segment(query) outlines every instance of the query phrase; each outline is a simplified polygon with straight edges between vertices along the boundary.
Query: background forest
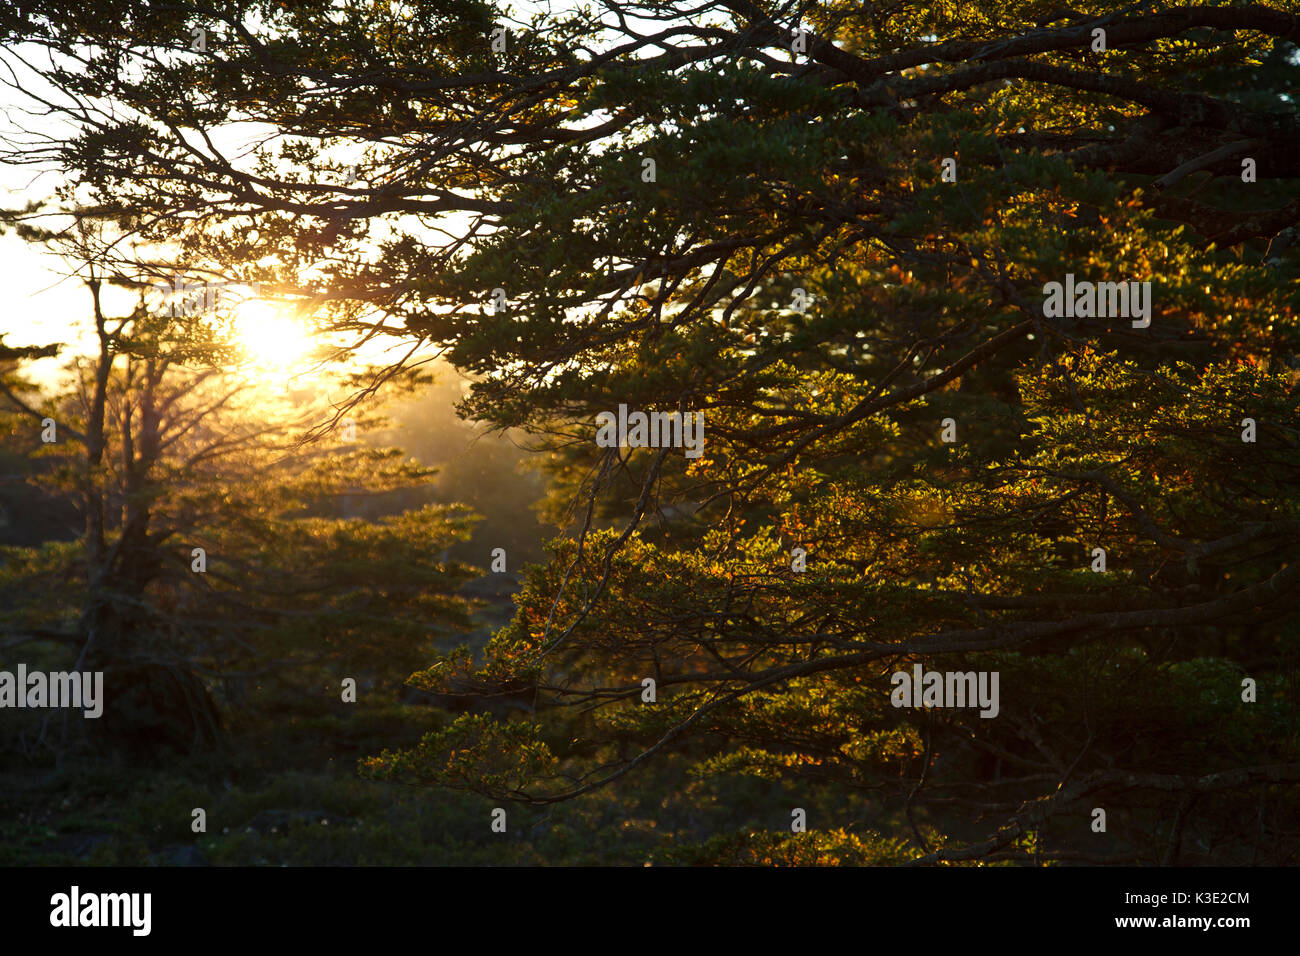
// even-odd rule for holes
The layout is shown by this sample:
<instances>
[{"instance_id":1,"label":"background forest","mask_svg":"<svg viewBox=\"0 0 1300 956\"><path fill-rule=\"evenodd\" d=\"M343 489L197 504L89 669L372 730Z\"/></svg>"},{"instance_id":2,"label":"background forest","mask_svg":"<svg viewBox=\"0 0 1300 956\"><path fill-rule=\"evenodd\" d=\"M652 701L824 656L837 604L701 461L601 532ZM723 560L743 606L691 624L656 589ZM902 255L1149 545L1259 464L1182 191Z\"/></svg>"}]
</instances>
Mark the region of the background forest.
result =
<instances>
[{"instance_id":1,"label":"background forest","mask_svg":"<svg viewBox=\"0 0 1300 956\"><path fill-rule=\"evenodd\" d=\"M1300 850L1300 562L1300 112L1300 8L1295 3L1107 4L615 0L560 6L334 0L213 0L209 4L36 1L0 10L5 102L0 161L31 176L0 220L82 296L58 341L31 336L17 306L0 323L0 667L104 672L105 716L0 709L0 863L193 864L1295 864ZM704 451L598 443L597 416L620 408L704 415ZM897 706L895 673L998 673L997 714L959 706Z\"/></svg>"}]
</instances>

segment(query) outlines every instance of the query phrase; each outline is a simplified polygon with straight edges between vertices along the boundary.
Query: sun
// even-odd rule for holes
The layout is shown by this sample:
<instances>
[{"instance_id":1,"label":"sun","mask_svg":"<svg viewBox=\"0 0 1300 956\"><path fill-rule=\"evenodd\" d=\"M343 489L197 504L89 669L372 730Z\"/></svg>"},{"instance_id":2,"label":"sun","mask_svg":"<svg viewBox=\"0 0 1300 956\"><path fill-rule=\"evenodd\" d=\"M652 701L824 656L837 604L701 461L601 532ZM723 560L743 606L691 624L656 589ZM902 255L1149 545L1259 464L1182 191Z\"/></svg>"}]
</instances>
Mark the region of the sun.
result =
<instances>
[{"instance_id":1,"label":"sun","mask_svg":"<svg viewBox=\"0 0 1300 956\"><path fill-rule=\"evenodd\" d=\"M234 314L233 331L238 342L252 363L264 369L282 371L303 366L314 343L302 322L288 315L277 305L262 299L249 299L239 305Z\"/></svg>"}]
</instances>

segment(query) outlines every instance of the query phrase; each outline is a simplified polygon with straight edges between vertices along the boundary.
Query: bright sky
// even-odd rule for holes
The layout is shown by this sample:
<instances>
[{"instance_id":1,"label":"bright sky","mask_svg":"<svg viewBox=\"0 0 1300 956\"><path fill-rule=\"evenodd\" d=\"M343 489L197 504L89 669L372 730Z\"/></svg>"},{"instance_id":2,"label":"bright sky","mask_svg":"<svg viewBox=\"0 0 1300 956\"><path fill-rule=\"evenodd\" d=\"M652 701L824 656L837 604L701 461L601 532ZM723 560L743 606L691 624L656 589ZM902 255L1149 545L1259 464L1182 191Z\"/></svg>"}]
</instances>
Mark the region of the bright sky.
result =
<instances>
[{"instance_id":1,"label":"bright sky","mask_svg":"<svg viewBox=\"0 0 1300 956\"><path fill-rule=\"evenodd\" d=\"M69 341L68 317L88 311L90 299L85 288L56 274L57 262L10 232L0 237L0 286L6 291L4 308L0 312L0 332L9 346ZM0 200L7 208L20 207L34 195L47 194L53 187L53 177L45 176L35 179L33 169L0 165ZM44 376L57 365L57 360L43 360L39 365L49 367L40 370Z\"/></svg>"},{"instance_id":2,"label":"bright sky","mask_svg":"<svg viewBox=\"0 0 1300 956\"><path fill-rule=\"evenodd\" d=\"M90 297L81 281L60 276L61 262L11 234L0 236L0 281L7 292L5 307L0 313L0 332L9 346L66 343L73 351L88 349L94 342L89 321ZM7 208L21 208L29 199L48 196L61 181L58 171L0 165L0 200ZM59 130L47 120L24 111L31 104L13 90L0 84L0 136L17 136L26 141L33 130L55 135ZM228 158L240 155L241 147L259 130L247 125L211 131L214 143ZM512 28L538 10L554 17L563 11L568 3L527 0L512 5ZM129 310L133 297L121 290L105 290L105 307L109 314ZM57 358L34 363L29 370L40 379L53 380L64 360ZM16 79L23 87L56 102L62 98L47 86L32 86L36 78L20 74ZM366 357L376 361L399 354L391 349L401 341L387 337L382 348L369 349ZM39 61L42 51L21 45L13 49L20 56ZM287 337L281 325L275 334L283 343Z\"/></svg>"},{"instance_id":3,"label":"bright sky","mask_svg":"<svg viewBox=\"0 0 1300 956\"><path fill-rule=\"evenodd\" d=\"M0 333L8 346L60 343L70 346L64 354L90 350L95 342L90 317L91 299L83 281L60 274L70 270L61 260L11 233L0 235L0 281L7 293L5 307L0 313ZM0 85L0 137L30 144L34 133L46 136L67 135L70 127L31 113L31 101L7 85ZM60 171L0 163L0 201L7 209L21 208L29 201L50 196L63 181ZM253 348L257 359L300 352L282 317L254 307L237 317L241 325L255 323L268 331ZM227 157L237 162L249 140L268 132L268 127L243 124L208 131L215 146ZM393 361L412 344L387 336L369 343L360 354L372 361ZM51 102L65 101L59 94L28 72L3 77ZM104 289L102 302L109 316L131 310L135 296L121 289ZM59 375L65 356L32 363L27 369L38 379L51 381ZM39 63L43 55L38 48L20 45L13 50L19 56ZM371 238L386 231L377 224ZM46 219L39 223L48 227L55 221Z\"/></svg>"},{"instance_id":4,"label":"bright sky","mask_svg":"<svg viewBox=\"0 0 1300 956\"><path fill-rule=\"evenodd\" d=\"M59 274L66 270L60 260L10 233L0 236L0 282L7 293L4 310L0 310L0 332L9 346L61 343L72 345L89 342L90 325L84 320L90 309L90 296L82 283ZM0 202L7 208L21 208L32 200L49 196L63 181L58 171L0 163ZM44 117L31 115L31 102L6 86L0 88L0 135L30 141L32 131L53 135L58 127ZM41 84L29 73L8 78L47 99L57 96L47 85ZM27 367L39 378L54 378L64 359L44 359ZM31 60L39 56L39 51L20 44L14 52Z\"/></svg>"}]
</instances>

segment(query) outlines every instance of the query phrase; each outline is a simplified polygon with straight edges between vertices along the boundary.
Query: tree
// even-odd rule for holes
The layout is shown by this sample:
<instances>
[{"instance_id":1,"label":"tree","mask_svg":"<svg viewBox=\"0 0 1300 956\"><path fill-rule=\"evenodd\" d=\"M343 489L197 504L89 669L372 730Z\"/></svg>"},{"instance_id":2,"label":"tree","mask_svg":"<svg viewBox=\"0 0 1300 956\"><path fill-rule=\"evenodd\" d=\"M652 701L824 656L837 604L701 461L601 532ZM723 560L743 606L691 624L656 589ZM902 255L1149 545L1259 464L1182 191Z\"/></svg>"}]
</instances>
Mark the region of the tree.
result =
<instances>
[{"instance_id":1,"label":"tree","mask_svg":"<svg viewBox=\"0 0 1300 956\"><path fill-rule=\"evenodd\" d=\"M339 514L342 500L426 485L433 472L410 461L399 449L366 446L353 434L383 422L361 408L331 440L304 441L329 410L309 386L278 397L249 370L230 334L229 309L189 309L154 300L147 279L104 266L102 252L112 231L86 212L61 232L27 228L26 235L67 255L89 291L96 354L72 357L62 389L34 389L21 377L21 362L53 353L56 348L5 350L0 412L9 442L33 464L29 478L51 501L68 500L85 525L71 542L52 534L42 546L7 548L0 558L0 592L6 597L5 647L106 675L102 730L132 757L153 759L161 749L187 751L221 744L223 715L301 708L301 701L339 700L344 677L361 684L361 697L377 683L395 687L431 651L433 638L466 629L470 604L455 592L473 573L463 564L441 560L438 552L469 536L474 518L465 508L427 505L372 521ZM135 292L136 305L115 317L102 299L112 286ZM327 392L328 373L308 385ZM45 719L32 738L47 743Z\"/></svg>"},{"instance_id":2,"label":"tree","mask_svg":"<svg viewBox=\"0 0 1300 956\"><path fill-rule=\"evenodd\" d=\"M372 759L366 771L544 802L570 798L657 765L687 764L702 774L755 774L817 791L847 828L816 851L847 860L897 860L902 836L912 860L1289 860L1294 813L1269 800L1299 777L1291 681L1296 631L1295 229L1299 219L1294 15L1265 5L1059 10L1023 3L604 4L512 27L503 51L490 38L503 13L483 2L415 9L357 2L117 8L89 33L53 3L26 14L22 36L57 58L49 69L16 51L7 58L66 94L54 109L80 132L49 151L15 144L12 161L61 160L100 201L148 218L150 239L170 238L302 297L332 302L349 328L365 305L477 378L465 414L549 436L558 489L579 500L571 536L524 586L519 613L479 660L453 654L427 673L428 687L536 695L536 721L465 717L418 748ZM703 413L708 435L702 457L596 446L596 416L619 408ZM997 713L892 707L892 676L923 670L999 673L1005 694ZM240 163L208 131L230 119L267 123L276 132ZM1115 283L1101 307L1052 306L1074 282ZM700 849L704 859L752 859L742 832ZM762 845L763 859L804 859L798 835ZM1093 807L1125 823L1101 837L1087 827ZM185 48L194 28L213 37L200 53ZM864 793L878 800L868 820L852 809ZM972 820L995 828L988 838L967 837ZM1242 700L1247 676L1261 688L1256 703Z\"/></svg>"}]
</instances>

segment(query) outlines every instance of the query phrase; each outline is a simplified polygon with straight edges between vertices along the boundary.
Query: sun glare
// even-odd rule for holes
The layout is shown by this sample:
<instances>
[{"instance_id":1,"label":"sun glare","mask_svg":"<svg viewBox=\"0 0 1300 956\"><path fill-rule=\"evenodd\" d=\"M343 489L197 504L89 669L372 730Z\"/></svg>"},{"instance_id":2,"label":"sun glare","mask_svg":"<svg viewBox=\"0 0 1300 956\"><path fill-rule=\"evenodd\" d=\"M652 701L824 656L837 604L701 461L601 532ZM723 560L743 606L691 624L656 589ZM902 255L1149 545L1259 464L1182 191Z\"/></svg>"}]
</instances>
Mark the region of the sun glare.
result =
<instances>
[{"instance_id":1,"label":"sun glare","mask_svg":"<svg viewBox=\"0 0 1300 956\"><path fill-rule=\"evenodd\" d=\"M235 312L234 330L238 340L252 362L262 368L281 371L299 368L305 364L312 342L303 324L298 320L286 314L274 304L260 299L251 299L241 304Z\"/></svg>"}]
</instances>

